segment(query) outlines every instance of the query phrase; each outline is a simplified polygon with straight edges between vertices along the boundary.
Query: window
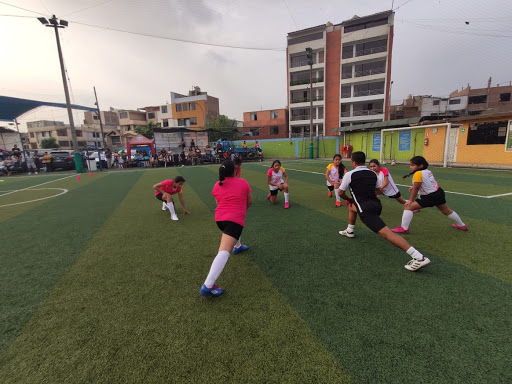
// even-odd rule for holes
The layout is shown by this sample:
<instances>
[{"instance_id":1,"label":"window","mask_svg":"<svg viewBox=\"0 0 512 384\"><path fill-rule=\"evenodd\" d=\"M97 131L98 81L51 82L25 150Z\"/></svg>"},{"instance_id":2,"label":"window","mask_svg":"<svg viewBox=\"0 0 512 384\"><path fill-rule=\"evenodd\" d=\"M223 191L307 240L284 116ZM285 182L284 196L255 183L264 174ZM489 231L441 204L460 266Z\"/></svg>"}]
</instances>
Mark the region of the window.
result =
<instances>
[{"instance_id":1,"label":"window","mask_svg":"<svg viewBox=\"0 0 512 384\"><path fill-rule=\"evenodd\" d=\"M87 145L87 142L85 141L78 141L78 145L81 147Z\"/></svg>"},{"instance_id":2,"label":"window","mask_svg":"<svg viewBox=\"0 0 512 384\"><path fill-rule=\"evenodd\" d=\"M356 44L356 56L361 56L384 52L387 50L387 40L385 39L383 40L374 41L358 44Z\"/></svg>"},{"instance_id":3,"label":"window","mask_svg":"<svg viewBox=\"0 0 512 384\"><path fill-rule=\"evenodd\" d=\"M78 137L82 137L82 131L80 130L76 130L76 136Z\"/></svg>"},{"instance_id":4,"label":"window","mask_svg":"<svg viewBox=\"0 0 512 384\"><path fill-rule=\"evenodd\" d=\"M277 126L271 126L270 129L270 135L278 135L279 133L279 127Z\"/></svg>"},{"instance_id":5,"label":"window","mask_svg":"<svg viewBox=\"0 0 512 384\"><path fill-rule=\"evenodd\" d=\"M480 95L476 96L470 96L468 99L468 104L475 104L486 103L487 101L487 95Z\"/></svg>"},{"instance_id":6,"label":"window","mask_svg":"<svg viewBox=\"0 0 512 384\"><path fill-rule=\"evenodd\" d=\"M34 133L30 133L30 137L33 138L34 138Z\"/></svg>"},{"instance_id":7,"label":"window","mask_svg":"<svg viewBox=\"0 0 512 384\"><path fill-rule=\"evenodd\" d=\"M197 118L195 117L191 117L190 120L190 125L197 125Z\"/></svg>"},{"instance_id":8,"label":"window","mask_svg":"<svg viewBox=\"0 0 512 384\"><path fill-rule=\"evenodd\" d=\"M163 114L167 114L168 113L168 109L167 106L161 106L161 111Z\"/></svg>"},{"instance_id":9,"label":"window","mask_svg":"<svg viewBox=\"0 0 512 384\"><path fill-rule=\"evenodd\" d=\"M450 105L459 104L461 104L461 99L450 99L449 102Z\"/></svg>"},{"instance_id":10,"label":"window","mask_svg":"<svg viewBox=\"0 0 512 384\"><path fill-rule=\"evenodd\" d=\"M387 18L381 18L383 19L374 20L343 27L345 33L352 32L360 30L367 29L383 25L385 25L389 22Z\"/></svg>"},{"instance_id":11,"label":"window","mask_svg":"<svg viewBox=\"0 0 512 384\"><path fill-rule=\"evenodd\" d=\"M506 136L508 121L497 121L499 122L494 122L475 124L470 124L468 134L467 141L467 145L479 145L500 144L504 144L506 140Z\"/></svg>"},{"instance_id":12,"label":"window","mask_svg":"<svg viewBox=\"0 0 512 384\"><path fill-rule=\"evenodd\" d=\"M440 104L440 100L433 100L433 105L435 106L439 106Z\"/></svg>"},{"instance_id":13,"label":"window","mask_svg":"<svg viewBox=\"0 0 512 384\"><path fill-rule=\"evenodd\" d=\"M380 81L382 82L375 82L363 84L358 84L354 86L354 95L355 97L364 96L375 95L384 94L384 81Z\"/></svg>"},{"instance_id":14,"label":"window","mask_svg":"<svg viewBox=\"0 0 512 384\"><path fill-rule=\"evenodd\" d=\"M127 119L128 117L128 113L126 112L121 112L119 113L120 119Z\"/></svg>"},{"instance_id":15,"label":"window","mask_svg":"<svg viewBox=\"0 0 512 384\"><path fill-rule=\"evenodd\" d=\"M169 127L169 124L168 120L163 120L163 127Z\"/></svg>"},{"instance_id":16,"label":"window","mask_svg":"<svg viewBox=\"0 0 512 384\"><path fill-rule=\"evenodd\" d=\"M343 65L342 68L342 73L341 78L343 79L352 78L352 65Z\"/></svg>"},{"instance_id":17,"label":"window","mask_svg":"<svg viewBox=\"0 0 512 384\"><path fill-rule=\"evenodd\" d=\"M353 56L353 45L349 45L347 46L343 46L342 51L342 57L343 59L348 58L352 58Z\"/></svg>"},{"instance_id":18,"label":"window","mask_svg":"<svg viewBox=\"0 0 512 384\"><path fill-rule=\"evenodd\" d=\"M251 113L250 116L250 120L253 121L257 121L257 113Z\"/></svg>"},{"instance_id":19,"label":"window","mask_svg":"<svg viewBox=\"0 0 512 384\"><path fill-rule=\"evenodd\" d=\"M500 102L509 101L511 100L511 93L501 93L500 96Z\"/></svg>"},{"instance_id":20,"label":"window","mask_svg":"<svg viewBox=\"0 0 512 384\"><path fill-rule=\"evenodd\" d=\"M148 119L154 119L155 117L155 113L153 112L149 112L148 115Z\"/></svg>"},{"instance_id":21,"label":"window","mask_svg":"<svg viewBox=\"0 0 512 384\"><path fill-rule=\"evenodd\" d=\"M99 116L97 115L93 115L93 120L99 120Z\"/></svg>"},{"instance_id":22,"label":"window","mask_svg":"<svg viewBox=\"0 0 512 384\"><path fill-rule=\"evenodd\" d=\"M187 103L183 103L182 106L183 111L188 111L188 105Z\"/></svg>"},{"instance_id":23,"label":"window","mask_svg":"<svg viewBox=\"0 0 512 384\"><path fill-rule=\"evenodd\" d=\"M341 104L341 117L350 117L350 104Z\"/></svg>"},{"instance_id":24,"label":"window","mask_svg":"<svg viewBox=\"0 0 512 384\"><path fill-rule=\"evenodd\" d=\"M177 104L175 105L176 111L177 112L181 112L182 110L181 104Z\"/></svg>"},{"instance_id":25,"label":"window","mask_svg":"<svg viewBox=\"0 0 512 384\"><path fill-rule=\"evenodd\" d=\"M67 146L71 145L69 143L69 141L58 141L59 146Z\"/></svg>"},{"instance_id":26,"label":"window","mask_svg":"<svg viewBox=\"0 0 512 384\"><path fill-rule=\"evenodd\" d=\"M195 102L191 102L190 104L189 102L189 109L190 111L195 110L196 110L196 107Z\"/></svg>"},{"instance_id":27,"label":"window","mask_svg":"<svg viewBox=\"0 0 512 384\"><path fill-rule=\"evenodd\" d=\"M271 111L270 115L271 117L271 119L277 119L278 117L278 112L276 111Z\"/></svg>"},{"instance_id":28,"label":"window","mask_svg":"<svg viewBox=\"0 0 512 384\"><path fill-rule=\"evenodd\" d=\"M377 61L379 62L374 62L362 64L355 65L355 76L357 77L373 75L377 74L381 74L385 72L386 65L386 61Z\"/></svg>"},{"instance_id":29,"label":"window","mask_svg":"<svg viewBox=\"0 0 512 384\"><path fill-rule=\"evenodd\" d=\"M185 119L178 119L178 126L185 126Z\"/></svg>"},{"instance_id":30,"label":"window","mask_svg":"<svg viewBox=\"0 0 512 384\"><path fill-rule=\"evenodd\" d=\"M345 86L341 86L341 98L350 98L351 96L351 86L349 85Z\"/></svg>"},{"instance_id":31,"label":"window","mask_svg":"<svg viewBox=\"0 0 512 384\"><path fill-rule=\"evenodd\" d=\"M304 36L293 38L288 40L288 45L292 45L310 41L321 39L323 39L323 32L319 32L317 33L316 33Z\"/></svg>"},{"instance_id":32,"label":"window","mask_svg":"<svg viewBox=\"0 0 512 384\"><path fill-rule=\"evenodd\" d=\"M307 55L305 54L300 54L302 55L293 56L289 59L291 59L290 66L293 68L297 67L302 66L308 65Z\"/></svg>"},{"instance_id":33,"label":"window","mask_svg":"<svg viewBox=\"0 0 512 384\"><path fill-rule=\"evenodd\" d=\"M318 63L324 63L324 51L320 51L318 54Z\"/></svg>"},{"instance_id":34,"label":"window","mask_svg":"<svg viewBox=\"0 0 512 384\"><path fill-rule=\"evenodd\" d=\"M253 134L251 135L256 137L259 136L259 132L260 128L250 128L250 132Z\"/></svg>"},{"instance_id":35,"label":"window","mask_svg":"<svg viewBox=\"0 0 512 384\"><path fill-rule=\"evenodd\" d=\"M120 137L118 136L113 136L111 137L112 145L120 145L121 143Z\"/></svg>"}]
</instances>

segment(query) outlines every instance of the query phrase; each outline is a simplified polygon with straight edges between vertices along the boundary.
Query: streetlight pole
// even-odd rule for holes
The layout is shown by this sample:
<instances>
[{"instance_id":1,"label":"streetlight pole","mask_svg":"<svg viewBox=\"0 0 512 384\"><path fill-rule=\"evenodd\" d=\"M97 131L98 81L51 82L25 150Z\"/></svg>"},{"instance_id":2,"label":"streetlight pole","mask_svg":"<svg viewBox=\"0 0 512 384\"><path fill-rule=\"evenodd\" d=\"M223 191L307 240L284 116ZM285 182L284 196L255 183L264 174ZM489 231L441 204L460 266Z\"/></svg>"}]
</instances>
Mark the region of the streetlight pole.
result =
<instances>
[{"instance_id":1,"label":"streetlight pole","mask_svg":"<svg viewBox=\"0 0 512 384\"><path fill-rule=\"evenodd\" d=\"M103 148L106 148L106 145L104 133L103 126L102 122L100 109L97 97L95 86L94 87L94 92L96 101L95 104L97 108L97 111L99 119L100 127L102 138Z\"/></svg>"},{"instance_id":2,"label":"streetlight pole","mask_svg":"<svg viewBox=\"0 0 512 384\"><path fill-rule=\"evenodd\" d=\"M309 48L306 48L307 54L308 63L310 66L310 90L309 94L310 100L310 135L309 154L309 158L313 160L313 98L312 83L313 85L312 73L313 57L312 48L307 47Z\"/></svg>"},{"instance_id":3,"label":"streetlight pole","mask_svg":"<svg viewBox=\"0 0 512 384\"><path fill-rule=\"evenodd\" d=\"M47 19L43 17L37 18L41 23L47 27L53 27L55 31L57 46L64 89L69 120L72 139L73 144L74 158L77 174L83 171L81 155L80 155L74 122L72 112L69 95L68 87L66 79L65 71L61 47L58 30L60 28L64 28L68 26L68 22L64 20L58 20L54 14L51 19L47 20Z\"/></svg>"}]
</instances>

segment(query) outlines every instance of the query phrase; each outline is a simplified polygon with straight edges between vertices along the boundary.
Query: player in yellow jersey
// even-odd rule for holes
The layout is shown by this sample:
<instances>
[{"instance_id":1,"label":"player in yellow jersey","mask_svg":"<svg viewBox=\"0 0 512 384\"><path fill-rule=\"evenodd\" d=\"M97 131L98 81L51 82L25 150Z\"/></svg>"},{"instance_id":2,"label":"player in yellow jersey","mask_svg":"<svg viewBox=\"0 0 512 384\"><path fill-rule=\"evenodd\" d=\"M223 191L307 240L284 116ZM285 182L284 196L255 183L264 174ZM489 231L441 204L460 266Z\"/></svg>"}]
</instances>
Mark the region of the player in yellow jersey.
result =
<instances>
[{"instance_id":1,"label":"player in yellow jersey","mask_svg":"<svg viewBox=\"0 0 512 384\"><path fill-rule=\"evenodd\" d=\"M267 200L270 200L272 204L275 204L277 200L277 195L279 190L283 191L285 200L284 208L288 209L290 205L289 204L288 176L285 170L281 165L280 160L276 160L272 163L272 167L268 170L267 175L267 182L269 186L270 192L267 197Z\"/></svg>"},{"instance_id":2,"label":"player in yellow jersey","mask_svg":"<svg viewBox=\"0 0 512 384\"><path fill-rule=\"evenodd\" d=\"M331 197L333 191L335 191L336 203L336 207L340 207L341 203L341 198L338 193L342 178L347 173L347 169L342 163L341 154L335 154L333 158L333 163L331 163L326 167L326 171L325 175L326 179L326 183L329 191L327 196Z\"/></svg>"}]
</instances>

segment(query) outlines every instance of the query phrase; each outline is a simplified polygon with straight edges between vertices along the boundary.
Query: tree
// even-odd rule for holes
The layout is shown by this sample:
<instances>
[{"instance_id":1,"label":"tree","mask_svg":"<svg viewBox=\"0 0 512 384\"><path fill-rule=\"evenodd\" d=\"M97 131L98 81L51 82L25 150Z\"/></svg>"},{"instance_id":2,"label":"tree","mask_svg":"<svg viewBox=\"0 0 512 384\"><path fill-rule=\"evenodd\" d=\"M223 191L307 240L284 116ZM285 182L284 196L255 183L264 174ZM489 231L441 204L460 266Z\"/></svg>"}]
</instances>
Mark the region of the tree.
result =
<instances>
[{"instance_id":1,"label":"tree","mask_svg":"<svg viewBox=\"0 0 512 384\"><path fill-rule=\"evenodd\" d=\"M151 121L144 126L136 126L134 129L135 132L144 136L149 139L153 139L153 129L158 127L159 126Z\"/></svg>"},{"instance_id":2,"label":"tree","mask_svg":"<svg viewBox=\"0 0 512 384\"><path fill-rule=\"evenodd\" d=\"M216 141L219 139L231 141L238 138L237 122L233 119L229 119L226 115L220 115L220 116L210 119L207 124L207 128L211 128L214 130L209 133L209 142Z\"/></svg>"},{"instance_id":3,"label":"tree","mask_svg":"<svg viewBox=\"0 0 512 384\"><path fill-rule=\"evenodd\" d=\"M52 137L48 138L46 138L41 141L40 146L43 149L49 149L60 148L60 146L57 141L56 138Z\"/></svg>"}]
</instances>

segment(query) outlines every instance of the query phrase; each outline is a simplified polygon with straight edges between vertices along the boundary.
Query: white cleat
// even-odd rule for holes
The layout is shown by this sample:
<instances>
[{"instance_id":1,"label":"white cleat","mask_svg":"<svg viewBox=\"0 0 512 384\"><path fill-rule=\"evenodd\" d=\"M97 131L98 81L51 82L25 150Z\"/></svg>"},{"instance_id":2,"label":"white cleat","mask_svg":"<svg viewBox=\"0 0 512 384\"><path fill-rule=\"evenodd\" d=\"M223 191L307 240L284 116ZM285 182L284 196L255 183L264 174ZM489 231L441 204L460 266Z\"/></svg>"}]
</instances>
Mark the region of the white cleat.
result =
<instances>
[{"instance_id":1,"label":"white cleat","mask_svg":"<svg viewBox=\"0 0 512 384\"><path fill-rule=\"evenodd\" d=\"M411 271L417 271L417 270L430 264L430 260L427 258L425 256L423 260L411 259L405 267L407 269Z\"/></svg>"},{"instance_id":2,"label":"white cleat","mask_svg":"<svg viewBox=\"0 0 512 384\"><path fill-rule=\"evenodd\" d=\"M172 215L171 214L171 219L174 221L178 221L179 220L176 214Z\"/></svg>"},{"instance_id":3,"label":"white cleat","mask_svg":"<svg viewBox=\"0 0 512 384\"><path fill-rule=\"evenodd\" d=\"M164 203L162 206L162 211L165 211L167 208L166 204Z\"/></svg>"},{"instance_id":4,"label":"white cleat","mask_svg":"<svg viewBox=\"0 0 512 384\"><path fill-rule=\"evenodd\" d=\"M343 236L350 237L348 238L353 238L355 236L354 233L355 232L349 232L346 230L341 230L343 231L339 231L339 234Z\"/></svg>"}]
</instances>

